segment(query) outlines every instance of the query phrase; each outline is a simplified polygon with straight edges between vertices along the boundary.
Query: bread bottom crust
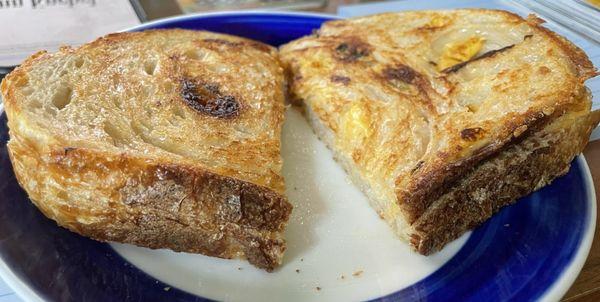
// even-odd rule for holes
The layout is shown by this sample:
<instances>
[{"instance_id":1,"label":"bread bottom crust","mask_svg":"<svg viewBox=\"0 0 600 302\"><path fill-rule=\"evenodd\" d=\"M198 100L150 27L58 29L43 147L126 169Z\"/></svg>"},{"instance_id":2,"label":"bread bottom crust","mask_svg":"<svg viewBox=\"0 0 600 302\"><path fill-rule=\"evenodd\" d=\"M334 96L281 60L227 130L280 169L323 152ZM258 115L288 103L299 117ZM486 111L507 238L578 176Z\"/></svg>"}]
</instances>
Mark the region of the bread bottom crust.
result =
<instances>
[{"instance_id":1,"label":"bread bottom crust","mask_svg":"<svg viewBox=\"0 0 600 302\"><path fill-rule=\"evenodd\" d=\"M280 265L285 248L283 233L292 207L283 196L267 188L200 169L173 164L155 163L149 160L128 157L124 154L118 155L101 154L91 150L66 148L50 152L39 151L36 143L12 131L8 149L17 179L35 205L48 217L67 229L99 241L113 241L133 244L154 249L165 248L180 252L188 252L223 258L244 258L256 266L270 271Z\"/></svg>"}]
</instances>

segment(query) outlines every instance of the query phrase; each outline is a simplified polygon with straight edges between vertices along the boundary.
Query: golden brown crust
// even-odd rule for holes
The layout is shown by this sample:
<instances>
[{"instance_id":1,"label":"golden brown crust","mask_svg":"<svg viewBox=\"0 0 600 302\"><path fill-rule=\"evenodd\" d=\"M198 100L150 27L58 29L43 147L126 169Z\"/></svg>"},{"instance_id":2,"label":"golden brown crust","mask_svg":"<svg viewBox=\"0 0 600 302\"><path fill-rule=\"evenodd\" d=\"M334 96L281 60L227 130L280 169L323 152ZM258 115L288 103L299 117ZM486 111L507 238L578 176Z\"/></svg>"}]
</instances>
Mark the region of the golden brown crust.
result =
<instances>
[{"instance_id":1,"label":"golden brown crust","mask_svg":"<svg viewBox=\"0 0 600 302\"><path fill-rule=\"evenodd\" d=\"M112 34L75 49L64 47L56 54L36 53L5 78L1 86L10 130L9 153L19 182L42 212L66 228L97 240L125 242L153 248L164 248L225 258L244 258L259 267L270 271L280 265L285 247L283 232L292 208L283 195L284 186L281 174L280 133L283 120L283 73L272 47L250 40L207 32L178 30L158 30L135 33Z\"/></svg>"},{"instance_id":2,"label":"golden brown crust","mask_svg":"<svg viewBox=\"0 0 600 302\"><path fill-rule=\"evenodd\" d=\"M286 244L278 234L283 231L292 207L283 196L267 188L239 180L211 173L198 167L158 163L134 158L124 155L103 154L90 150L71 148L59 149L49 154L38 154L35 145L27 145L27 139L13 134L8 147L17 178L34 202L47 216L66 228L97 240L131 243L152 248L168 248L176 251L199 253L224 258L246 257L252 264L270 271L279 265ZM91 196L90 200L74 197ZM34 166L36 173L31 173Z\"/></svg>"},{"instance_id":3,"label":"golden brown crust","mask_svg":"<svg viewBox=\"0 0 600 302\"><path fill-rule=\"evenodd\" d=\"M548 184L557 177L567 173L574 156L582 151L588 141L589 135L600 119L600 111L588 115L574 114L574 117L566 117L545 129L533 133L520 143L513 145L496 155L466 172L459 182L455 184L442 196L437 199L430 209L413 224L413 230L410 236L410 243L419 253L427 255L439 250L447 243L457 238L465 232L478 226L505 206L513 203L518 199Z\"/></svg>"},{"instance_id":4,"label":"golden brown crust","mask_svg":"<svg viewBox=\"0 0 600 302\"><path fill-rule=\"evenodd\" d=\"M475 151L470 156L451 163L450 165L442 164L430 167L428 171L424 171L420 173L413 173L414 177L402 197L405 203L410 205L411 209L408 213L408 218L410 223L414 222L441 196L450 190L455 186L457 181L464 179L464 175L475 167L480 163L493 157L497 154L520 142L536 131L543 128L547 124L556 118L564 114L565 110L555 109L550 115L546 115L542 111L536 112L530 112L524 115L524 120L521 122L516 122L508 123L506 132L512 134L507 137L486 145ZM519 128L525 130L520 131Z\"/></svg>"}]
</instances>

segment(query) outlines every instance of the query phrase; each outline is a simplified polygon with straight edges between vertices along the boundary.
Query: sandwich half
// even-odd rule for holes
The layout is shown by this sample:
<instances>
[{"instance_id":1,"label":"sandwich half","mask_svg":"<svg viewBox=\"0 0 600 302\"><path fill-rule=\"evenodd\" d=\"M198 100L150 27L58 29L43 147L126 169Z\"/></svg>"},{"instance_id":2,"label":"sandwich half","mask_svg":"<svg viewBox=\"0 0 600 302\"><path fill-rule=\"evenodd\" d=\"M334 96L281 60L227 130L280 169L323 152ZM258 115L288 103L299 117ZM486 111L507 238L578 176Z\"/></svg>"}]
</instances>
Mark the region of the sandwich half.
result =
<instances>
[{"instance_id":1,"label":"sandwich half","mask_svg":"<svg viewBox=\"0 0 600 302\"><path fill-rule=\"evenodd\" d=\"M112 34L77 48L64 47L57 53L40 52L32 56L3 80L1 88L10 131L9 152L17 179L35 205L47 216L68 229L97 240L123 242L153 248L163 248L224 258L244 258L256 266L271 271L280 264L286 246L282 234L292 208L284 196L284 181L281 175L280 138L284 107L284 76L274 48L255 41L210 32L177 30L156 30L142 32Z\"/></svg>"},{"instance_id":2,"label":"sandwich half","mask_svg":"<svg viewBox=\"0 0 600 302\"><path fill-rule=\"evenodd\" d=\"M540 25L543 21L533 16L524 19L508 12L491 10L451 10L392 13L327 22L314 34L291 42L280 48L280 58L288 70L292 99L304 106L306 116L316 132L334 153L335 157L370 200L371 205L399 236L421 254L430 254L467 231L479 225L503 207L544 186L568 171L572 160L586 145L590 132L597 124L600 117L598 112L591 112L591 95L584 85L585 80L596 75L595 69L584 53L570 42Z\"/></svg>"}]
</instances>

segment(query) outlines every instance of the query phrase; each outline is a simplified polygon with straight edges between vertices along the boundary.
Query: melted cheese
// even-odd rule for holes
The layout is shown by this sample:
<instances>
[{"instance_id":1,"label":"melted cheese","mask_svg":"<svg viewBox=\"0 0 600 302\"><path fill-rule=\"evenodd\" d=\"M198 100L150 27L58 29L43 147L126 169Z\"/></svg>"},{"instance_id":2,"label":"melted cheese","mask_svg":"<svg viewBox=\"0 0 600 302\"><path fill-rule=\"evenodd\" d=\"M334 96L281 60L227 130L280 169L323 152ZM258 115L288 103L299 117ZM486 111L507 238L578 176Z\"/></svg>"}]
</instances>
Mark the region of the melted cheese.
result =
<instances>
[{"instance_id":1,"label":"melted cheese","mask_svg":"<svg viewBox=\"0 0 600 302\"><path fill-rule=\"evenodd\" d=\"M366 137L370 135L371 128L370 125L370 120L367 108L359 101L353 103L350 107L343 115L341 119L341 135L345 142L360 142Z\"/></svg>"},{"instance_id":2,"label":"melted cheese","mask_svg":"<svg viewBox=\"0 0 600 302\"><path fill-rule=\"evenodd\" d=\"M445 26L449 21L447 17L441 15L437 15L431 19L427 24L427 26L433 28L437 28Z\"/></svg>"},{"instance_id":3,"label":"melted cheese","mask_svg":"<svg viewBox=\"0 0 600 302\"><path fill-rule=\"evenodd\" d=\"M477 36L473 36L465 40L454 42L450 42L445 45L441 56L437 65L438 70L440 71L457 64L465 62L469 60L479 53L483 46L485 39Z\"/></svg>"}]
</instances>

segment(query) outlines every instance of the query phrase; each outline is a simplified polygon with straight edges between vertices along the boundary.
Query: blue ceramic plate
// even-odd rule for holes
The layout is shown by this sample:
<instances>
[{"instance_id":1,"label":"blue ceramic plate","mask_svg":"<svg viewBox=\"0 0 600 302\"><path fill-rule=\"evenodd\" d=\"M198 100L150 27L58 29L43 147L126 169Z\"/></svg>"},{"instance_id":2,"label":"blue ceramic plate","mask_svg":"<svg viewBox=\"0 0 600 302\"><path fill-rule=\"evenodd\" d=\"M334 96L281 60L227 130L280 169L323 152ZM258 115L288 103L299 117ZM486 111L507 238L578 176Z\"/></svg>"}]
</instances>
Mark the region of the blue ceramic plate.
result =
<instances>
[{"instance_id":1,"label":"blue ceramic plate","mask_svg":"<svg viewBox=\"0 0 600 302\"><path fill-rule=\"evenodd\" d=\"M283 134L284 175L288 186L287 194L295 207L287 232L288 250L282 268L271 274L256 269L242 261L217 259L204 256L141 248L128 245L99 243L67 231L46 218L33 206L15 180L6 148L8 137L5 114L0 116L0 274L25 300L88 301L202 301L207 299L256 301L275 300L362 300L495 301L558 300L574 281L584 262L590 247L596 218L595 196L588 168L583 157L578 157L567 174L541 190L504 209L482 226L452 243L441 252L429 257L418 256L396 238L368 206L365 197L347 181L344 173L331 158L331 154L314 135L300 114L294 109L288 109ZM332 16L294 13L234 12L180 17L145 24L131 30L173 27L208 30L238 35L278 45L310 33Z\"/></svg>"}]
</instances>

